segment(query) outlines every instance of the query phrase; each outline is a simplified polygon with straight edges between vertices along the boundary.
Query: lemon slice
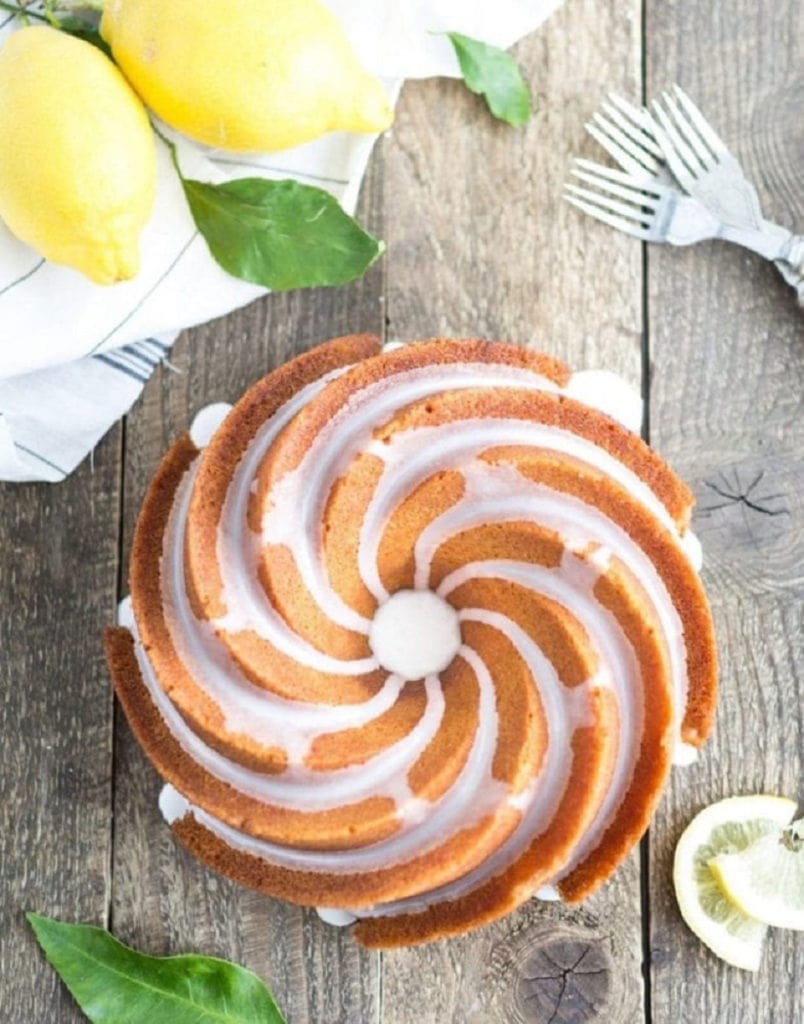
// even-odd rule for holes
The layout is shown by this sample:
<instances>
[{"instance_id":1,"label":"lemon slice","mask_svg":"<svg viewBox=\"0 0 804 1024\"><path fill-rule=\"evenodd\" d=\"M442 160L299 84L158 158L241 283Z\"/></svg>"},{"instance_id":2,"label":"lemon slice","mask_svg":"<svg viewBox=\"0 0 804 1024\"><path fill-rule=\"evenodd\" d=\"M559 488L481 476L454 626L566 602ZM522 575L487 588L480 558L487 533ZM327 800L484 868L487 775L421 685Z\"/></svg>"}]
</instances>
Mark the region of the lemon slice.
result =
<instances>
[{"instance_id":1,"label":"lemon slice","mask_svg":"<svg viewBox=\"0 0 804 1024\"><path fill-rule=\"evenodd\" d=\"M742 851L720 853L709 861L709 867L724 893L742 912L769 926L804 931L804 818L787 827L763 836Z\"/></svg>"},{"instance_id":2,"label":"lemon slice","mask_svg":"<svg viewBox=\"0 0 804 1024\"><path fill-rule=\"evenodd\" d=\"M742 912L725 896L709 866L709 862L720 854L742 851L767 835L778 835L779 829L791 821L796 811L795 801L765 794L724 799L704 809L692 820L677 844L674 862L674 885L681 913L688 926L716 955L733 966L752 971L758 970L767 926Z\"/></svg>"}]
</instances>

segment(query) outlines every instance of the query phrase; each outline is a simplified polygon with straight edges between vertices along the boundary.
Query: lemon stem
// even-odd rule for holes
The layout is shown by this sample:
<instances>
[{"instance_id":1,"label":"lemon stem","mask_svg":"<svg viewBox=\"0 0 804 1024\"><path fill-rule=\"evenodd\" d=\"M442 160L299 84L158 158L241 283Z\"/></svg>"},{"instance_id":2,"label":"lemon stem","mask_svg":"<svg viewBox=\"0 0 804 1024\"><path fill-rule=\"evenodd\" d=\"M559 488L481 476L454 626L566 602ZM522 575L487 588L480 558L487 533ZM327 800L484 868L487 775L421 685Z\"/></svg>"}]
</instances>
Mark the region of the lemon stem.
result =
<instances>
[{"instance_id":1,"label":"lemon stem","mask_svg":"<svg viewBox=\"0 0 804 1024\"><path fill-rule=\"evenodd\" d=\"M74 11L87 10L99 12L103 11L105 5L104 0L54 0L52 7L57 10L65 10Z\"/></svg>"},{"instance_id":2,"label":"lemon stem","mask_svg":"<svg viewBox=\"0 0 804 1024\"><path fill-rule=\"evenodd\" d=\"M49 18L45 15L38 12L32 11L23 6L16 4L12 4L0 1L0 10L4 10L19 15L24 19L31 18L44 22L49 23Z\"/></svg>"},{"instance_id":3,"label":"lemon stem","mask_svg":"<svg viewBox=\"0 0 804 1024\"><path fill-rule=\"evenodd\" d=\"M168 149L175 169L180 179L183 181L184 177L182 173L178 159L178 152L175 143L171 140L158 128L152 120L151 125L155 134L165 145Z\"/></svg>"},{"instance_id":4,"label":"lemon stem","mask_svg":"<svg viewBox=\"0 0 804 1024\"><path fill-rule=\"evenodd\" d=\"M30 10L27 5L10 3L0 0L0 9L20 16L23 20L32 19L46 23L54 27L59 27L55 12L59 10L87 10L102 12L104 7L104 0L53 0L45 5L44 12Z\"/></svg>"}]
</instances>

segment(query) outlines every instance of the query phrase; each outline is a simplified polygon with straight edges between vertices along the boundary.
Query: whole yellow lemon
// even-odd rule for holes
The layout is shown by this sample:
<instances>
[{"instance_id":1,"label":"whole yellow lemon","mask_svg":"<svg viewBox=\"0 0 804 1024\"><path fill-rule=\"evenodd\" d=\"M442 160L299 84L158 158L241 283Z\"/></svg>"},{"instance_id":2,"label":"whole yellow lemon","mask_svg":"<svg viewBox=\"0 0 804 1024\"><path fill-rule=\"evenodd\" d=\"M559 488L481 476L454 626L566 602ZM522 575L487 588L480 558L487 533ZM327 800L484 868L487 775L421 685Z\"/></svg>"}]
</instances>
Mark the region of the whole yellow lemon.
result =
<instances>
[{"instance_id":1,"label":"whole yellow lemon","mask_svg":"<svg viewBox=\"0 0 804 1024\"><path fill-rule=\"evenodd\" d=\"M174 128L207 145L235 151L273 151L290 148L335 130L370 132L385 130L393 117L383 86L361 67L336 17L316 0L107 0L100 29L119 65L137 92L158 116Z\"/></svg>"},{"instance_id":2,"label":"whole yellow lemon","mask_svg":"<svg viewBox=\"0 0 804 1024\"><path fill-rule=\"evenodd\" d=\"M113 63L96 47L47 26L23 28L11 35L0 50L0 218L16 236L36 249L48 260L75 268L100 285L134 278L139 268L139 235L152 210L156 179L156 155L153 134L144 107Z\"/></svg>"}]
</instances>

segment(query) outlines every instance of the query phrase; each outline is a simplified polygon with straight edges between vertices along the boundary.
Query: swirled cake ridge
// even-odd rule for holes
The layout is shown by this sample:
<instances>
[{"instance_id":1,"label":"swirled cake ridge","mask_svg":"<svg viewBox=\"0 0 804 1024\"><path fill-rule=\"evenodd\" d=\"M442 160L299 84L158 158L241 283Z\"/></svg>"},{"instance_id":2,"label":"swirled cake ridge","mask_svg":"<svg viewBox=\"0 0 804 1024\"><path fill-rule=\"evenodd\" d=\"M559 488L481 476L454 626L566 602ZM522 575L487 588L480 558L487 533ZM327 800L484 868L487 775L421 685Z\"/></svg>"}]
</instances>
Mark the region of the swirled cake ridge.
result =
<instances>
[{"instance_id":1,"label":"swirled cake ridge","mask_svg":"<svg viewBox=\"0 0 804 1024\"><path fill-rule=\"evenodd\" d=\"M113 680L133 730L168 785L161 804L174 832L194 853L221 872L269 894L321 909L330 920L355 921L356 938L371 947L407 944L457 934L497 918L541 890L579 901L606 880L643 834L674 759L686 760L710 732L717 687L712 621L698 574L696 542L689 529L692 494L636 433L639 406L609 374L573 373L554 358L505 343L440 338L383 349L371 334L334 339L281 366L253 386L233 408L215 407L170 449L155 475L138 520L130 567L131 600L105 642Z\"/></svg>"}]
</instances>

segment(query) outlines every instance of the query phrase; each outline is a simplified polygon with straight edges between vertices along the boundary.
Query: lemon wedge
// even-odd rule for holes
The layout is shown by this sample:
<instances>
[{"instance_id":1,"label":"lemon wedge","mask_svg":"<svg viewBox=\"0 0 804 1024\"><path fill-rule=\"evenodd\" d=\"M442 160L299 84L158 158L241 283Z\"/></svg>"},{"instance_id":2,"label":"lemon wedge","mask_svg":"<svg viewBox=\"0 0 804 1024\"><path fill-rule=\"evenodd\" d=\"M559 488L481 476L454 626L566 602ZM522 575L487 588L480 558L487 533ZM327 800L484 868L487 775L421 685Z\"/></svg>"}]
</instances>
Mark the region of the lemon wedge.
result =
<instances>
[{"instance_id":1,"label":"lemon wedge","mask_svg":"<svg viewBox=\"0 0 804 1024\"><path fill-rule=\"evenodd\" d=\"M733 966L752 971L758 970L767 925L746 914L725 895L709 865L712 860L722 854L737 855L764 837L777 837L780 829L791 821L797 808L794 801L770 795L753 795L724 799L702 810L690 823L679 840L675 853L673 879L680 911L689 928L719 957Z\"/></svg>"},{"instance_id":2,"label":"lemon wedge","mask_svg":"<svg viewBox=\"0 0 804 1024\"><path fill-rule=\"evenodd\" d=\"M804 931L804 818L786 827L763 836L741 851L720 853L708 861L710 870L728 899L742 912L768 925L780 928Z\"/></svg>"}]
</instances>

